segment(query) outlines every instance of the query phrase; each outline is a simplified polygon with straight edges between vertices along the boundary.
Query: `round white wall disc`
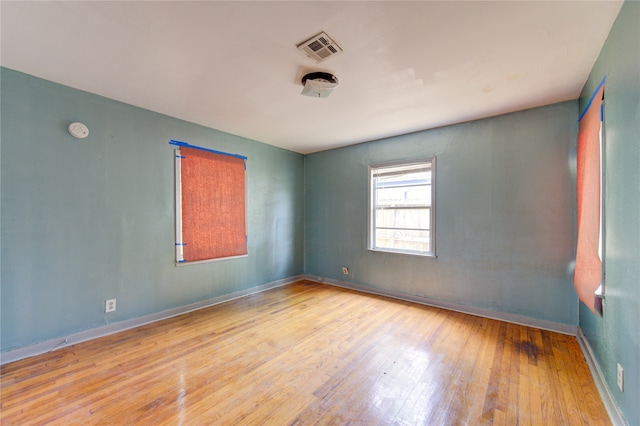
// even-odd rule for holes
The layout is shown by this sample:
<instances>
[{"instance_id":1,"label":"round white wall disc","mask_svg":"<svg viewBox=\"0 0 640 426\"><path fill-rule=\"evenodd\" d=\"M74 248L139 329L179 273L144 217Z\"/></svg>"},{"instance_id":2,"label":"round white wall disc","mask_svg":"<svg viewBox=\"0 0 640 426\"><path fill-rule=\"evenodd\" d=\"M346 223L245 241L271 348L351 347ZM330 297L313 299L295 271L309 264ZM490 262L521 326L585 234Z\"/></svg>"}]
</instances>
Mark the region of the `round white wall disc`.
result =
<instances>
[{"instance_id":1,"label":"round white wall disc","mask_svg":"<svg viewBox=\"0 0 640 426\"><path fill-rule=\"evenodd\" d=\"M74 122L70 124L69 123L68 129L69 133L73 136L77 138L84 138L88 136L89 132L87 126L79 122Z\"/></svg>"}]
</instances>

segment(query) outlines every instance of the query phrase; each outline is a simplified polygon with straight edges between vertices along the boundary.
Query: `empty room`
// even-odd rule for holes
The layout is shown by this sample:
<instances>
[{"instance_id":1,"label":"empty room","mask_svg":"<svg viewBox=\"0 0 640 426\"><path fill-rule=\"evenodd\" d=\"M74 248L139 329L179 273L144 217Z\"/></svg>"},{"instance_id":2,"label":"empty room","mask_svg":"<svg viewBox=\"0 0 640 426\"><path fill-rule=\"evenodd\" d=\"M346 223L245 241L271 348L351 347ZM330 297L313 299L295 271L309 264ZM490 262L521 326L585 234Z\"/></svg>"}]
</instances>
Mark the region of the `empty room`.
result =
<instances>
[{"instance_id":1,"label":"empty room","mask_svg":"<svg viewBox=\"0 0 640 426\"><path fill-rule=\"evenodd\" d=\"M640 1L199 1L1 1L0 158L0 328L0 424L283 425L640 425Z\"/></svg>"}]
</instances>

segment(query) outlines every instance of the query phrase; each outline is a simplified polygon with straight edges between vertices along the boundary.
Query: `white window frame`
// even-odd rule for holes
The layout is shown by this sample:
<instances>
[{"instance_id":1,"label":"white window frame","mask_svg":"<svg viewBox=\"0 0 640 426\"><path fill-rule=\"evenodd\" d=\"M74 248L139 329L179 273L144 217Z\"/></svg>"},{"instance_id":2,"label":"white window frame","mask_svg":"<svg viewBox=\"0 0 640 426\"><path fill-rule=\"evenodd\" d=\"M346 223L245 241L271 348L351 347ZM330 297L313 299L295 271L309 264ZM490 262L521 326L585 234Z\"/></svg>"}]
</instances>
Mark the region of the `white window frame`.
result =
<instances>
[{"instance_id":1,"label":"white window frame","mask_svg":"<svg viewBox=\"0 0 640 426\"><path fill-rule=\"evenodd\" d=\"M599 184L600 190L599 194L600 200L600 217L598 241L598 253L601 263L601 281L599 286L595 291L596 298L604 299L605 295L605 273L604 250L604 217L605 213L604 206L605 199L604 194L605 187L604 158L605 153L604 146L604 138L605 134L604 129L604 118L603 116L604 100L603 98L601 108L601 117L599 131L599 156L600 178Z\"/></svg>"},{"instance_id":2,"label":"white window frame","mask_svg":"<svg viewBox=\"0 0 640 426\"><path fill-rule=\"evenodd\" d=\"M435 225L436 191L436 156L409 160L388 162L369 165L369 202L368 225L368 236L367 249L373 251L397 253L430 257L436 257L436 248L435 241L436 229ZM429 228L415 228L415 230L429 230L429 250L424 251L420 250L402 249L376 246L376 231L378 228L376 225L376 211L383 208L377 205L377 191L376 180L374 175L385 168L395 168L405 166L409 167L421 164L431 169L431 180L430 184L431 198L431 204L407 207L400 207L396 209L406 209L429 208L429 216L428 218ZM399 227L397 228L385 228L388 229L404 229Z\"/></svg>"}]
</instances>

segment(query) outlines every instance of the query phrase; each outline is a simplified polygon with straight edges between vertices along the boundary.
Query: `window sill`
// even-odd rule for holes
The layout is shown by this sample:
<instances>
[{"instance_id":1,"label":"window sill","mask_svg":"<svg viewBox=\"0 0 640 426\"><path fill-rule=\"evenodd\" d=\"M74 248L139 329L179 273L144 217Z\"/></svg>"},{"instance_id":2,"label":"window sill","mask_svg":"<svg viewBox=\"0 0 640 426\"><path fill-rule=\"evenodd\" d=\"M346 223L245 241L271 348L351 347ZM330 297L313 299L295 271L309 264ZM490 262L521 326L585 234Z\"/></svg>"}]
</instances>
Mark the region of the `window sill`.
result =
<instances>
[{"instance_id":1,"label":"window sill","mask_svg":"<svg viewBox=\"0 0 640 426\"><path fill-rule=\"evenodd\" d=\"M248 257L248 254L242 254L244 255L231 256L216 258L200 260L192 261L179 261L175 262L175 266L179 267L197 264L207 263L220 261L233 259L244 258Z\"/></svg>"},{"instance_id":2,"label":"window sill","mask_svg":"<svg viewBox=\"0 0 640 426\"><path fill-rule=\"evenodd\" d=\"M415 252L389 249L371 248L366 249L371 252L396 254L421 257L428 258L437 259L437 255L433 253L421 252Z\"/></svg>"}]
</instances>

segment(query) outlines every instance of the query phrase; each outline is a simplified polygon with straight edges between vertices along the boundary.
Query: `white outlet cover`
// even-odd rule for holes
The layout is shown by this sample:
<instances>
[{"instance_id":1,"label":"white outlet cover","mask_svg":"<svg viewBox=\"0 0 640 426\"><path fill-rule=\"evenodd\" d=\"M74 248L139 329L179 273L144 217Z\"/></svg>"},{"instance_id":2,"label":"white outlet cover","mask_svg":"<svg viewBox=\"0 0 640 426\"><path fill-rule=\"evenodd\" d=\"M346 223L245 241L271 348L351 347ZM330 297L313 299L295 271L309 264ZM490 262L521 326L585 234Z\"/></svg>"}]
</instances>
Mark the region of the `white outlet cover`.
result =
<instances>
[{"instance_id":1,"label":"white outlet cover","mask_svg":"<svg viewBox=\"0 0 640 426\"><path fill-rule=\"evenodd\" d=\"M617 364L617 383L620 390L620 391L624 392L624 370L620 364Z\"/></svg>"},{"instance_id":2,"label":"white outlet cover","mask_svg":"<svg viewBox=\"0 0 640 426\"><path fill-rule=\"evenodd\" d=\"M117 311L116 310L116 299L107 299L105 305L105 313Z\"/></svg>"}]
</instances>

